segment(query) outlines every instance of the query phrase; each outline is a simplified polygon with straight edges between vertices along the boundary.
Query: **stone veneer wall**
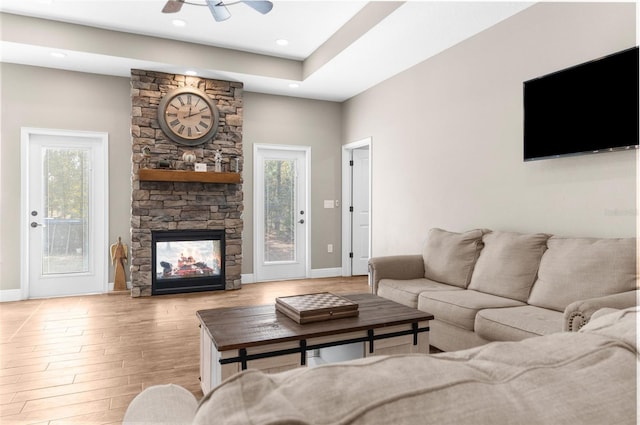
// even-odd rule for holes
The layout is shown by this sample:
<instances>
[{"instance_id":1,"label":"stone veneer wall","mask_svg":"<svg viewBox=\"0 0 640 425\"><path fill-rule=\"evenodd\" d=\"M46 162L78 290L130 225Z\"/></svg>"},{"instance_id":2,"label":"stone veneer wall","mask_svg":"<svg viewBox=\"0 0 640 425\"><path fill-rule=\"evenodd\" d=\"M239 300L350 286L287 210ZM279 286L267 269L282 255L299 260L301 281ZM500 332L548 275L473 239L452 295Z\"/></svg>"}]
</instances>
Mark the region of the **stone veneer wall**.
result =
<instances>
[{"instance_id":1,"label":"stone veneer wall","mask_svg":"<svg viewBox=\"0 0 640 425\"><path fill-rule=\"evenodd\" d=\"M151 295L151 231L156 230L195 229L224 229L226 242L225 271L225 289L239 289L241 285L242 244L241 244L243 200L242 184L230 184L185 182L160 182L140 181L138 175L140 167L156 168L158 160L170 160L176 169L190 169L182 161L182 155L187 150L195 151L199 162L206 162L212 169L214 151L221 149L223 157L223 171L230 171L235 157L240 159L240 172L243 164L242 138L243 110L242 100L243 84L239 83L132 69L131 76L132 124L132 194L130 267L133 297ZM213 140L194 147L179 145L169 140L160 129L157 118L157 109L162 97L169 91L182 86L194 86L206 92L214 101L220 113L219 128ZM150 158L144 159L141 149L147 145L151 151Z\"/></svg>"}]
</instances>

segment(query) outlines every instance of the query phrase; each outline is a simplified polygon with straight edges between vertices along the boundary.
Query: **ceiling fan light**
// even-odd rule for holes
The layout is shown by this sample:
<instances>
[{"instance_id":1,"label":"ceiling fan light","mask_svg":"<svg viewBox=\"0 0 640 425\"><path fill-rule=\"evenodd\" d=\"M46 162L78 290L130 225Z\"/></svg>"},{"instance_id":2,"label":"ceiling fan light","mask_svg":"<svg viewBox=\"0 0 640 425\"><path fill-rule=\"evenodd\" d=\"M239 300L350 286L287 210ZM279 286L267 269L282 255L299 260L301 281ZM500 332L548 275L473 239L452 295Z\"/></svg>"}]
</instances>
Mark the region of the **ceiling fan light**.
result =
<instances>
[{"instance_id":1,"label":"ceiling fan light","mask_svg":"<svg viewBox=\"0 0 640 425\"><path fill-rule=\"evenodd\" d=\"M207 5L210 11L214 18L218 22L223 21L229 19L231 15L226 7L222 1L211 0L207 0Z\"/></svg>"},{"instance_id":2,"label":"ceiling fan light","mask_svg":"<svg viewBox=\"0 0 640 425\"><path fill-rule=\"evenodd\" d=\"M273 3L270 1L265 0L261 0L253 1L246 0L242 2L244 3L255 10L262 14L266 14L270 12L271 11L273 7Z\"/></svg>"}]
</instances>

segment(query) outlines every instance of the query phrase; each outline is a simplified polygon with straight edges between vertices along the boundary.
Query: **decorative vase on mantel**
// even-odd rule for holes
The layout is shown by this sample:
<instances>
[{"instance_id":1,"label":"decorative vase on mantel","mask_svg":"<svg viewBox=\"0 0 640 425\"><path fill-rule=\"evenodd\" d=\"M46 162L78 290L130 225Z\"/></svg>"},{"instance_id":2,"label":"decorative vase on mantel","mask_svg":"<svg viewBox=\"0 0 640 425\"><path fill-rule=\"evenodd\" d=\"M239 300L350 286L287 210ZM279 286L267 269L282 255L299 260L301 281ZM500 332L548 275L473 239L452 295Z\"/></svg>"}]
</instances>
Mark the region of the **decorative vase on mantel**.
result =
<instances>
[{"instance_id":1,"label":"decorative vase on mantel","mask_svg":"<svg viewBox=\"0 0 640 425\"><path fill-rule=\"evenodd\" d=\"M214 156L214 172L221 172L222 170L222 155L220 150L217 150Z\"/></svg>"},{"instance_id":2,"label":"decorative vase on mantel","mask_svg":"<svg viewBox=\"0 0 640 425\"><path fill-rule=\"evenodd\" d=\"M193 165L196 161L197 157L194 151L190 150L188 150L183 153L182 158L182 159L185 164L189 164L189 168L193 169Z\"/></svg>"}]
</instances>

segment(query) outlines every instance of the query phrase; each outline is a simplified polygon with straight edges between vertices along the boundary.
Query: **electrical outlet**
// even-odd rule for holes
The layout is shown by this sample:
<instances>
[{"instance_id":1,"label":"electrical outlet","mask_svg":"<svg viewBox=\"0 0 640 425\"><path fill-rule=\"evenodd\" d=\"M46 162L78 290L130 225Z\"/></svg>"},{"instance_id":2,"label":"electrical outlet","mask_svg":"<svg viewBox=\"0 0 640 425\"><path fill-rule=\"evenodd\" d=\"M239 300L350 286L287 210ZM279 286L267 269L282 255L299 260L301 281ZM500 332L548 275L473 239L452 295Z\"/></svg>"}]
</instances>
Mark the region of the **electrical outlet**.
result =
<instances>
[{"instance_id":1,"label":"electrical outlet","mask_svg":"<svg viewBox=\"0 0 640 425\"><path fill-rule=\"evenodd\" d=\"M333 251L333 244L328 244L327 247L327 251L328 253L332 253Z\"/></svg>"}]
</instances>

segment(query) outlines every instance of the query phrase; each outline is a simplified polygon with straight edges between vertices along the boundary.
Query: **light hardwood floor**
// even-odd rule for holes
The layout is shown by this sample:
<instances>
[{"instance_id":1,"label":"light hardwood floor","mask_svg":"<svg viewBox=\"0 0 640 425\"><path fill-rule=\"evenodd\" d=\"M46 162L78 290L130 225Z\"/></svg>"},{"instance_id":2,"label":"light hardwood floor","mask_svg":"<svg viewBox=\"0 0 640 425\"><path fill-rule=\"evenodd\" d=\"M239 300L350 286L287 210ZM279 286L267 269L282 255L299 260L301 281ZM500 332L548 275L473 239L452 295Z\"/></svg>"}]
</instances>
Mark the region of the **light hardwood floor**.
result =
<instances>
[{"instance_id":1,"label":"light hardwood floor","mask_svg":"<svg viewBox=\"0 0 640 425\"><path fill-rule=\"evenodd\" d=\"M272 303L279 296L328 291L340 294L369 292L365 276L350 278L332 278L262 283L243 285L242 290L132 298L127 294L111 294L21 301L0 304L0 424L119 424L130 401L146 387L159 384L175 383L186 387L199 399L203 396L199 386L199 332L196 311L211 308Z\"/></svg>"}]
</instances>

